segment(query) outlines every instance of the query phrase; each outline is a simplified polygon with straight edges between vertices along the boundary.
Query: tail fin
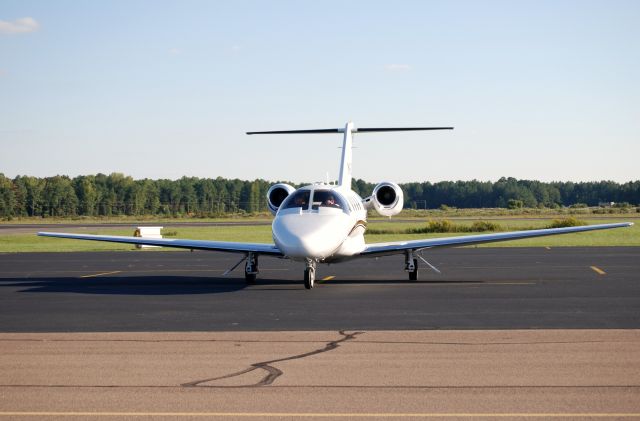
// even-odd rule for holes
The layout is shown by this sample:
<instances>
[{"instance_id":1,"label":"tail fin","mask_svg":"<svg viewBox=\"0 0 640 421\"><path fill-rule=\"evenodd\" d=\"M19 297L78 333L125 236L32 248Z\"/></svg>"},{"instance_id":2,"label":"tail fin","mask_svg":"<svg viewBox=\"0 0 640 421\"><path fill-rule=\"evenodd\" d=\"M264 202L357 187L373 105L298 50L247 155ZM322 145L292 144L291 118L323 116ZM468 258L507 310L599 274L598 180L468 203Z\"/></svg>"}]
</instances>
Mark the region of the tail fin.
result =
<instances>
[{"instance_id":1,"label":"tail fin","mask_svg":"<svg viewBox=\"0 0 640 421\"><path fill-rule=\"evenodd\" d=\"M348 122L345 126L344 133L340 168L338 184L340 186L345 186L350 189L351 188L352 172L352 144L353 122Z\"/></svg>"},{"instance_id":2,"label":"tail fin","mask_svg":"<svg viewBox=\"0 0 640 421\"><path fill-rule=\"evenodd\" d=\"M328 129L295 130L273 131L246 132L247 135L260 134L306 134L329 133L344 133L341 160L338 185L343 186L351 187L352 173L352 137L353 133L379 132L406 131L445 130L452 130L454 127L408 127L386 128L354 128L353 122L347 122L344 128Z\"/></svg>"}]
</instances>

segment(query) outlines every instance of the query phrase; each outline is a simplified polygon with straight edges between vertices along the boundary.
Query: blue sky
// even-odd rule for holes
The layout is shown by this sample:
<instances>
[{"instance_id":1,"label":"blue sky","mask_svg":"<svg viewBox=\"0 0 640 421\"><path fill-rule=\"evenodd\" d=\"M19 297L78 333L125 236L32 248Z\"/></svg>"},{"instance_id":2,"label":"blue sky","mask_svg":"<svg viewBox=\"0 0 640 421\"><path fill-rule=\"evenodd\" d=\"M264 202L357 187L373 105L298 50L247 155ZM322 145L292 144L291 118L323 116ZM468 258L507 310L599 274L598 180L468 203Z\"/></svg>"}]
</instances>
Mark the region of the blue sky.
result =
<instances>
[{"instance_id":1,"label":"blue sky","mask_svg":"<svg viewBox=\"0 0 640 421\"><path fill-rule=\"evenodd\" d=\"M20 174L43 176L123 172L137 178L178 178L184 176L306 181L337 177L340 136L245 136L244 131L338 127L352 119L357 126L455 125L453 132L401 133L355 136L354 176L371 181L495 180L502 176L545 180L613 180L622 182L640 178L640 1L351 1L347 2L261 1L115 1L103 2L3 0L0 9L0 171L11 177Z\"/></svg>"}]
</instances>

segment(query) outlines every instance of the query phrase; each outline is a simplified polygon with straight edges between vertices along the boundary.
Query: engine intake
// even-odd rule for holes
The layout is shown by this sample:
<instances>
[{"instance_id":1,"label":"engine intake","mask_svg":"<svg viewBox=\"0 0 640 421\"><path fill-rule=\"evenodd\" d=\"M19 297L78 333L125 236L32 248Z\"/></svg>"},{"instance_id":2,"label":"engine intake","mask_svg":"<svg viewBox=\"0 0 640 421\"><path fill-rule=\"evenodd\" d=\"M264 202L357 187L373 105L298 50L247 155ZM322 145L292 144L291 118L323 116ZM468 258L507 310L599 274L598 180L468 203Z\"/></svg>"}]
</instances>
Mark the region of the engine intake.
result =
<instances>
[{"instance_id":1,"label":"engine intake","mask_svg":"<svg viewBox=\"0 0 640 421\"><path fill-rule=\"evenodd\" d=\"M384 181L378 184L374 189L369 201L373 204L374 209L382 216L391 216L396 215L402 211L404 199L402 190L396 183Z\"/></svg>"},{"instance_id":2,"label":"engine intake","mask_svg":"<svg viewBox=\"0 0 640 421\"><path fill-rule=\"evenodd\" d=\"M274 215L276 214L279 208L288 195L295 191L293 187L287 184L282 183L278 183L270 187L267 193L267 197L268 205L270 212Z\"/></svg>"}]
</instances>

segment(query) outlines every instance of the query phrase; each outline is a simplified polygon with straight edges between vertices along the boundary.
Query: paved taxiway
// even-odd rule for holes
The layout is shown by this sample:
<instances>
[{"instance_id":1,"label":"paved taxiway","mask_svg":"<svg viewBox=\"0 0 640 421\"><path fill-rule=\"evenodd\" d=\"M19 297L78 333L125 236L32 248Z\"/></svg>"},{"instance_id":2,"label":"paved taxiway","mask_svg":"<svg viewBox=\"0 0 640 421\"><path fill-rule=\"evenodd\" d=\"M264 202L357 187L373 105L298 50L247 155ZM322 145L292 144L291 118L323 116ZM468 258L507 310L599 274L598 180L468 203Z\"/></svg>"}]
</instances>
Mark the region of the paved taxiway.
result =
<instances>
[{"instance_id":1,"label":"paved taxiway","mask_svg":"<svg viewBox=\"0 0 640 421\"><path fill-rule=\"evenodd\" d=\"M236 256L216 253L158 252L3 254L0 262L0 419L285 419L494 419L500 414L513 418L614 418L640 418L640 248L547 248L517 249L478 248L437 250L424 255L444 272L441 276L424 270L421 283L407 282L399 258L370 259L321 268L320 278L330 278L308 292L299 282L302 266L277 259L261 259L261 281L247 288L240 276L222 277L222 272L236 261Z\"/></svg>"},{"instance_id":2,"label":"paved taxiway","mask_svg":"<svg viewBox=\"0 0 640 421\"><path fill-rule=\"evenodd\" d=\"M303 330L490 329L567 328L640 328L640 248L615 247L611 248L480 248L434 250L423 254L444 273L439 275L427 269L421 270L421 281L416 283L407 281L402 256L361 260L319 268L319 285L312 291L305 290L301 281L303 266L282 259L261 258L257 285L245 286L241 267L228 278L221 274L238 261L237 255L218 253L153 251L94 253L32 253L0 255L0 332L145 331Z\"/></svg>"}]
</instances>

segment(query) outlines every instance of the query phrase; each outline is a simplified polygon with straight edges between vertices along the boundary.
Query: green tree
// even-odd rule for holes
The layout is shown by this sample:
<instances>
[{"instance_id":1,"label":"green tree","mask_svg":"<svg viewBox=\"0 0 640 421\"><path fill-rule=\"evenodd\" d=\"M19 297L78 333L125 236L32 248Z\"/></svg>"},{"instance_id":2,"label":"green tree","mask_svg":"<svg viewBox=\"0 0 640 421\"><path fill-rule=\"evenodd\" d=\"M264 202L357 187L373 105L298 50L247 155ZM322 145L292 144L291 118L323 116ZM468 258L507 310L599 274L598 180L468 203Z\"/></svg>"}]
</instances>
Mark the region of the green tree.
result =
<instances>
[{"instance_id":1,"label":"green tree","mask_svg":"<svg viewBox=\"0 0 640 421\"><path fill-rule=\"evenodd\" d=\"M43 194L43 198L45 210L49 216L75 216L77 212L78 200L69 177L65 176L46 177Z\"/></svg>"},{"instance_id":2,"label":"green tree","mask_svg":"<svg viewBox=\"0 0 640 421\"><path fill-rule=\"evenodd\" d=\"M4 174L0 173L0 217L9 218L13 217L15 212L16 200L12 180L4 176Z\"/></svg>"},{"instance_id":3,"label":"green tree","mask_svg":"<svg viewBox=\"0 0 640 421\"><path fill-rule=\"evenodd\" d=\"M93 216L97 214L98 193L95 184L95 176L79 176L71 180L78 200L78 207L80 215L89 216Z\"/></svg>"}]
</instances>

